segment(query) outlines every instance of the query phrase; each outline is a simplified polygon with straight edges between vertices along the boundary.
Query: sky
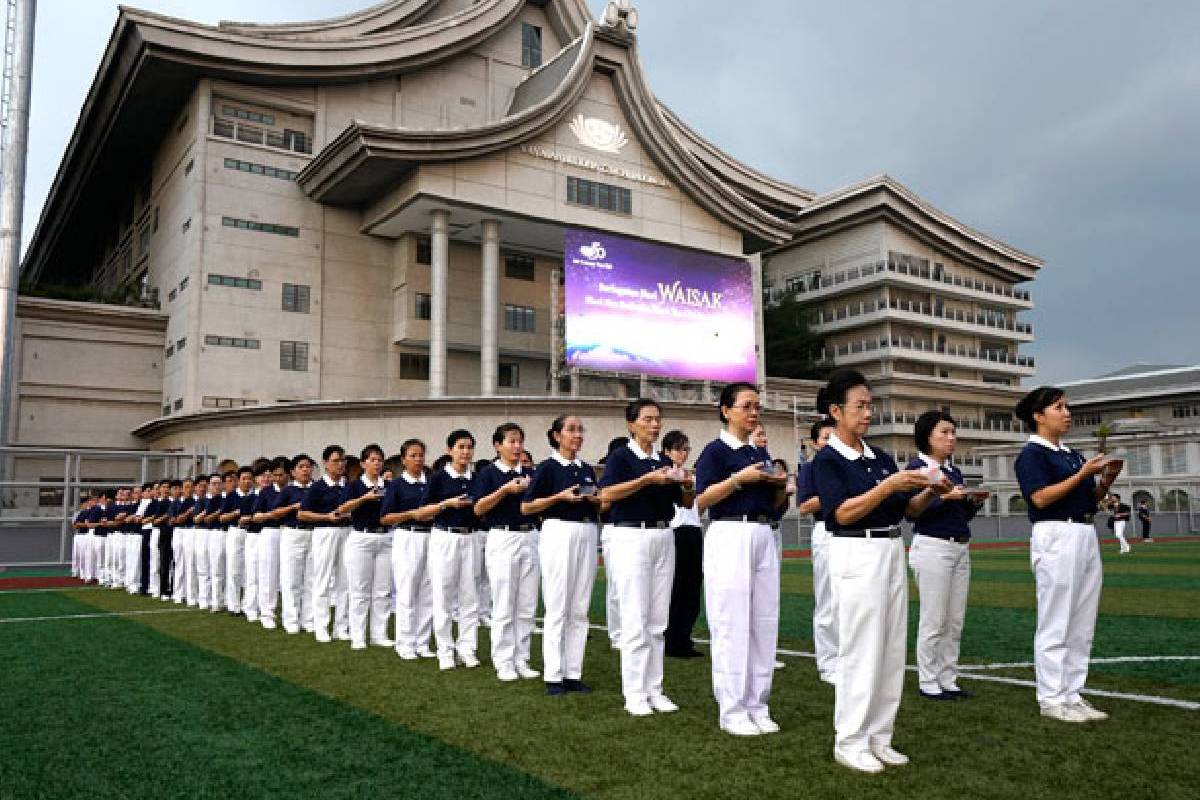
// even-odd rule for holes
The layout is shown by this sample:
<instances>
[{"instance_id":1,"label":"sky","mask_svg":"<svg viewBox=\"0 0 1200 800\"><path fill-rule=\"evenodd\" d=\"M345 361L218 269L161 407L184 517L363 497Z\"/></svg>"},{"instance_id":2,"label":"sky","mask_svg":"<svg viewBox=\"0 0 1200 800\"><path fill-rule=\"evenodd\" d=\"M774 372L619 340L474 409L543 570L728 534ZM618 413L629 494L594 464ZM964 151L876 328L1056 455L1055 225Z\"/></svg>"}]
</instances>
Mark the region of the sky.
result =
<instances>
[{"instance_id":1,"label":"sky","mask_svg":"<svg viewBox=\"0 0 1200 800\"><path fill-rule=\"evenodd\" d=\"M638 48L656 95L697 130L734 156L776 177L821 193L884 171L956 218L1047 262L1030 287L1037 307L1022 318L1034 324L1036 342L1021 350L1038 358L1037 384L1099 375L1136 362L1200 364L1200 74L1200 3L1114 0L917 0L846 3L770 0L732 4L722 0L634 0L639 11ZM118 5L104 0L42 0L38 5L24 235L27 244L118 14ZM376 0L132 0L134 6L194 20L288 21L331 17L367 6ZM605 3L588 0L597 17Z\"/></svg>"}]
</instances>

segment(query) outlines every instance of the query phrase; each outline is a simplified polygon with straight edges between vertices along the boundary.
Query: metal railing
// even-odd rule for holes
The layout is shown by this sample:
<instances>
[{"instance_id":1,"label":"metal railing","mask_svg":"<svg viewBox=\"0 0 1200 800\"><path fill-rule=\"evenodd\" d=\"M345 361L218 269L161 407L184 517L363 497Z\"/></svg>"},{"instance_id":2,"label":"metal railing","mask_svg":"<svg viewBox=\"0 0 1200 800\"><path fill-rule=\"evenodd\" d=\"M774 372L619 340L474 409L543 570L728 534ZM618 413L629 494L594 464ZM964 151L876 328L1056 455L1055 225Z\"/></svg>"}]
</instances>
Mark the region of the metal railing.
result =
<instances>
[{"instance_id":1,"label":"metal railing","mask_svg":"<svg viewBox=\"0 0 1200 800\"><path fill-rule=\"evenodd\" d=\"M213 116L211 132L215 136L241 142L261 145L297 153L312 154L312 137L302 132L294 131L281 132L242 122Z\"/></svg>"},{"instance_id":2,"label":"metal railing","mask_svg":"<svg viewBox=\"0 0 1200 800\"><path fill-rule=\"evenodd\" d=\"M822 348L821 359L828 361L835 357L869 352L891 348L951 356L984 362L1004 364L1012 366L1035 368L1035 358L1028 356L1016 356L1009 354L970 348L958 345L938 345L931 341L902 337L882 337L878 339L864 340Z\"/></svg>"},{"instance_id":3,"label":"metal railing","mask_svg":"<svg viewBox=\"0 0 1200 800\"><path fill-rule=\"evenodd\" d=\"M957 309L950 309L925 303L893 298L885 299L881 297L875 300L869 300L828 309L820 309L812 312L810 319L812 324L818 325L840 321L846 319L887 310L900 311L955 322L1029 335L1033 335L1033 328L1031 324L1001 318L977 312L973 313Z\"/></svg>"},{"instance_id":4,"label":"metal railing","mask_svg":"<svg viewBox=\"0 0 1200 800\"><path fill-rule=\"evenodd\" d=\"M1030 292L945 271L936 272L927 265L912 264L902 261L880 261L853 267L806 281L798 278L787 279L785 290L776 292L771 299L778 300L787 292L802 294L819 291L842 284L869 279L878 274L889 272L987 294L1028 302L1032 302Z\"/></svg>"}]
</instances>

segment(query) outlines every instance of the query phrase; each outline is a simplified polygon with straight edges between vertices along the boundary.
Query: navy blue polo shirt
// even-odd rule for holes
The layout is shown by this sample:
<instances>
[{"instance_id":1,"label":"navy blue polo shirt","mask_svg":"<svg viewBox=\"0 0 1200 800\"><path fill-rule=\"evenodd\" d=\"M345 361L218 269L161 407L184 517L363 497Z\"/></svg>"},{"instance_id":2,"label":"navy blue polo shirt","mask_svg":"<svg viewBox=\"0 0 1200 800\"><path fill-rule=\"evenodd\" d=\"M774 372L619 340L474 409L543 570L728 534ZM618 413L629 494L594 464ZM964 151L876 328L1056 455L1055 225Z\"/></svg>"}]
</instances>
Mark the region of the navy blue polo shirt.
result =
<instances>
[{"instance_id":1,"label":"navy blue polo shirt","mask_svg":"<svg viewBox=\"0 0 1200 800\"><path fill-rule=\"evenodd\" d=\"M222 515L240 511L242 503L242 498L236 489L229 492L222 497L221 513ZM219 527L222 529L227 529L231 527L237 527L237 521L232 523L228 522L219 521Z\"/></svg>"},{"instance_id":2,"label":"navy blue polo shirt","mask_svg":"<svg viewBox=\"0 0 1200 800\"><path fill-rule=\"evenodd\" d=\"M720 436L706 445L696 462L696 491L698 495L714 484L720 483L748 466L756 464L770 464L769 453L750 444L738 442L729 432L723 431ZM748 516L753 518L763 516L775 519L779 516L775 504L776 487L764 481L751 484L743 485L741 489L733 491L726 499L709 507L708 512L711 519Z\"/></svg>"},{"instance_id":3,"label":"navy blue polo shirt","mask_svg":"<svg viewBox=\"0 0 1200 800\"><path fill-rule=\"evenodd\" d=\"M835 512L845 501L864 494L891 475L899 471L893 457L880 450L873 450L864 442L864 453L853 459L849 458L836 447L835 443L844 448L835 436L831 436L830 443L816 454L811 463L826 525L831 532L897 526L903 518L908 501L913 497L913 492L900 492L891 494L866 516L848 525L839 524Z\"/></svg>"},{"instance_id":4,"label":"navy blue polo shirt","mask_svg":"<svg viewBox=\"0 0 1200 800\"><path fill-rule=\"evenodd\" d=\"M797 507L818 495L813 475L813 464L809 462L800 465L797 480L796 502ZM812 515L815 521L824 522L824 513L823 508L818 508Z\"/></svg>"},{"instance_id":5,"label":"navy blue polo shirt","mask_svg":"<svg viewBox=\"0 0 1200 800\"><path fill-rule=\"evenodd\" d=\"M420 507L426 484L425 479L415 480L406 473L402 472L399 476L388 484L382 501L381 516L411 511ZM404 523L405 527L415 525L424 527L425 523L410 522Z\"/></svg>"},{"instance_id":6,"label":"navy blue polo shirt","mask_svg":"<svg viewBox=\"0 0 1200 800\"><path fill-rule=\"evenodd\" d=\"M552 496L572 486L597 485L594 469L589 464L578 459L573 462L566 462L557 455L547 459L537 466L522 500L528 502ZM596 522L598 518L598 506L586 498L578 502L556 502L540 514L541 519L557 519L573 522Z\"/></svg>"},{"instance_id":7,"label":"navy blue polo shirt","mask_svg":"<svg viewBox=\"0 0 1200 800\"><path fill-rule=\"evenodd\" d=\"M304 502L306 496L315 482L303 487L293 482L282 489L275 508L285 507ZM292 510L279 521L280 527L298 527L298 510ZM306 523L305 527L309 527Z\"/></svg>"},{"instance_id":8,"label":"navy blue polo shirt","mask_svg":"<svg viewBox=\"0 0 1200 800\"><path fill-rule=\"evenodd\" d=\"M353 529L362 531L381 528L382 524L380 520L381 515L383 496L376 500L367 501L351 511L350 518ZM354 500L368 493L370 489L364 476L347 483L341 495L339 506L347 501ZM380 478L380 484L386 492L386 485Z\"/></svg>"},{"instance_id":9,"label":"navy blue polo shirt","mask_svg":"<svg viewBox=\"0 0 1200 800\"><path fill-rule=\"evenodd\" d=\"M255 500L251 510L253 514L268 513L276 509L282 492L271 482L267 487L258 491L255 495ZM260 531L268 527L274 528L280 524L277 520L266 523L253 523L254 529Z\"/></svg>"},{"instance_id":10,"label":"navy blue polo shirt","mask_svg":"<svg viewBox=\"0 0 1200 800\"><path fill-rule=\"evenodd\" d=\"M434 471L427 481L420 505L430 505L465 495L471 497L473 477L469 469L466 474L451 473L452 467L448 465ZM434 526L445 529L450 528L460 528L477 529L480 524L471 507L465 508L446 508L440 511L433 521Z\"/></svg>"},{"instance_id":11,"label":"navy blue polo shirt","mask_svg":"<svg viewBox=\"0 0 1200 800\"><path fill-rule=\"evenodd\" d=\"M1085 515L1096 513L1097 503L1094 495L1096 484L1094 476L1087 476L1066 496L1044 508L1036 508L1031 496L1041 489L1060 483L1078 472L1086 460L1081 454L1069 448L1056 448L1049 442L1039 437L1031 437L1018 456L1014 465L1014 471L1028 508L1028 516L1031 522L1073 519L1080 522Z\"/></svg>"},{"instance_id":12,"label":"navy blue polo shirt","mask_svg":"<svg viewBox=\"0 0 1200 800\"><path fill-rule=\"evenodd\" d=\"M106 519L107 508L97 504L90 509L85 521L92 523L99 523ZM99 536L106 536L107 532L104 528L96 527L90 531Z\"/></svg>"},{"instance_id":13,"label":"navy blue polo shirt","mask_svg":"<svg viewBox=\"0 0 1200 800\"><path fill-rule=\"evenodd\" d=\"M919 534L939 538L970 536L969 522L976 514L980 507L968 498L947 501L935 495L922 513L914 521L915 532ZM951 464L938 465L942 472L954 485L962 487L966 484L960 470ZM919 457L915 457L906 465L906 469L918 469L927 468L931 465Z\"/></svg>"},{"instance_id":14,"label":"navy blue polo shirt","mask_svg":"<svg viewBox=\"0 0 1200 800\"><path fill-rule=\"evenodd\" d=\"M483 526L489 529L501 527L513 528L533 524L534 518L521 514L520 507L524 493L505 494L500 500L482 519ZM527 475L519 465L510 470L502 467L496 462L492 462L480 471L474 483L471 498L477 502L484 497L492 494L515 479Z\"/></svg>"},{"instance_id":15,"label":"navy blue polo shirt","mask_svg":"<svg viewBox=\"0 0 1200 800\"><path fill-rule=\"evenodd\" d=\"M676 504L682 504L682 492L679 484L673 482L661 485L649 485L627 497L611 504L607 520L612 523L669 523L674 516ZM639 450L635 452L636 443L631 442L610 453L607 458L604 472L598 485L608 487L635 480L646 474L672 465L671 461L660 453L647 454Z\"/></svg>"},{"instance_id":16,"label":"navy blue polo shirt","mask_svg":"<svg viewBox=\"0 0 1200 800\"><path fill-rule=\"evenodd\" d=\"M301 510L313 513L326 514L334 512L342 502L342 496L345 482L330 484L326 476L313 481L303 501Z\"/></svg>"}]
</instances>

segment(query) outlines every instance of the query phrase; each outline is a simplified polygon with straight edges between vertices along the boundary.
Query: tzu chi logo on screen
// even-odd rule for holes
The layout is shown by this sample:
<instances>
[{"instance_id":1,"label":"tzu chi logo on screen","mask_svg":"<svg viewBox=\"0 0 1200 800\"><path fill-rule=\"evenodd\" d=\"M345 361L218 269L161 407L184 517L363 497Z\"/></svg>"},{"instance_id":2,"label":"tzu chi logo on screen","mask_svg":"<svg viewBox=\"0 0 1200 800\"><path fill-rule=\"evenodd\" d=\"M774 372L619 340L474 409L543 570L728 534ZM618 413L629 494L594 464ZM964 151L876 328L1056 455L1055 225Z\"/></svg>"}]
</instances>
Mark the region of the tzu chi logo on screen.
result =
<instances>
[{"instance_id":1,"label":"tzu chi logo on screen","mask_svg":"<svg viewBox=\"0 0 1200 800\"><path fill-rule=\"evenodd\" d=\"M567 230L564 240L566 297L566 361L570 367L689 380L752 381L756 378L756 361L753 290L750 265L748 261L611 235L601 238L591 231Z\"/></svg>"}]
</instances>

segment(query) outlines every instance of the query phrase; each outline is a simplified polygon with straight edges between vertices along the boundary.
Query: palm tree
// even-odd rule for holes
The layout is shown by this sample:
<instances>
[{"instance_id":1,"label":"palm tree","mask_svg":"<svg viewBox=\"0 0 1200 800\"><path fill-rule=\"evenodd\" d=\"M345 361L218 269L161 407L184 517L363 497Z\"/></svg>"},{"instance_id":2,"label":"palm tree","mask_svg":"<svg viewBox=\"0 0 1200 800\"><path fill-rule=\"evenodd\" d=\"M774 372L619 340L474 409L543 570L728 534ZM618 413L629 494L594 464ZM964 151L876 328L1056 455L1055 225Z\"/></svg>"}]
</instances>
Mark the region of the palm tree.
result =
<instances>
[{"instance_id":1,"label":"palm tree","mask_svg":"<svg viewBox=\"0 0 1200 800\"><path fill-rule=\"evenodd\" d=\"M1102 423L1095 429L1094 434L1098 441L1097 449L1099 453L1107 453L1107 439L1113 432L1112 427L1106 423Z\"/></svg>"}]
</instances>

